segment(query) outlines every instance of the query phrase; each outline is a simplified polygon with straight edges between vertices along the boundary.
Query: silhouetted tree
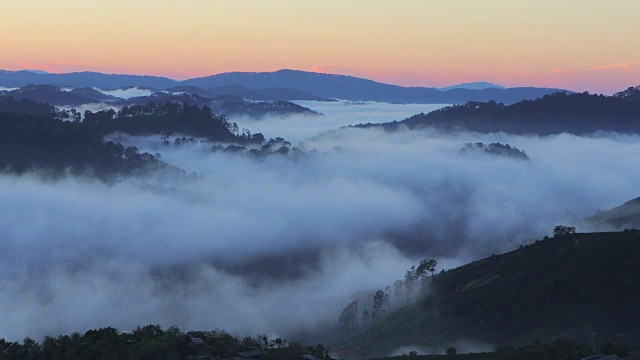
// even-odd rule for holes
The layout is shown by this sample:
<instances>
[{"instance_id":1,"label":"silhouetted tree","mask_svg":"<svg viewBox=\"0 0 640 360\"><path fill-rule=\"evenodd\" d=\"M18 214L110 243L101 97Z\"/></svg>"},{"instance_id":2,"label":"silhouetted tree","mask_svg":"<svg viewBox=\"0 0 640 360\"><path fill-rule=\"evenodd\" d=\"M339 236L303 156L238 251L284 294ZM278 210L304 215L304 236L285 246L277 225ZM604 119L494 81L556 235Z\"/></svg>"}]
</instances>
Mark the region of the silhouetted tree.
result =
<instances>
[{"instance_id":1,"label":"silhouetted tree","mask_svg":"<svg viewBox=\"0 0 640 360\"><path fill-rule=\"evenodd\" d=\"M398 299L401 305L404 305L403 288L403 281L401 280L396 280L393 285L394 289L394 298L396 299L396 303L398 303Z\"/></svg>"},{"instance_id":2,"label":"silhouetted tree","mask_svg":"<svg viewBox=\"0 0 640 360\"><path fill-rule=\"evenodd\" d=\"M559 225L555 227L553 232L554 236L561 236L565 235L574 234L576 233L576 228L574 227Z\"/></svg>"},{"instance_id":3,"label":"silhouetted tree","mask_svg":"<svg viewBox=\"0 0 640 360\"><path fill-rule=\"evenodd\" d=\"M338 320L339 325L341 329L346 334L350 336L354 336L357 334L358 318L358 301L354 301L346 306L341 313Z\"/></svg>"},{"instance_id":4,"label":"silhouetted tree","mask_svg":"<svg viewBox=\"0 0 640 360\"><path fill-rule=\"evenodd\" d=\"M373 301L372 311L371 315L372 319L376 319L380 320L383 316L385 312L384 308L385 302L385 294L383 290L379 290L374 294Z\"/></svg>"},{"instance_id":5,"label":"silhouetted tree","mask_svg":"<svg viewBox=\"0 0 640 360\"><path fill-rule=\"evenodd\" d=\"M369 318L369 314L368 310L365 309L362 313L362 321L364 328L365 332L367 330Z\"/></svg>"}]
</instances>

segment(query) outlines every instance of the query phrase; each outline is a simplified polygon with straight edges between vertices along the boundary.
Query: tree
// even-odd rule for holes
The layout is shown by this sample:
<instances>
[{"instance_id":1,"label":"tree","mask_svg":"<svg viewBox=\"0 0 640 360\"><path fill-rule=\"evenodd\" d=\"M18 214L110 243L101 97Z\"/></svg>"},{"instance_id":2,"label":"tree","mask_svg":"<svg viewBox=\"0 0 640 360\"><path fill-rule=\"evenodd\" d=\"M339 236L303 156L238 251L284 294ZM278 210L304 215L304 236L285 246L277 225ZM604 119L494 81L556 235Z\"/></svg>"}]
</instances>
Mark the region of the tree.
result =
<instances>
[{"instance_id":1,"label":"tree","mask_svg":"<svg viewBox=\"0 0 640 360\"><path fill-rule=\"evenodd\" d=\"M435 269L437 265L437 261L434 259L425 259L420 261L419 265L416 270L416 277L419 277L423 275L428 272L430 272L432 276L435 271Z\"/></svg>"},{"instance_id":2,"label":"tree","mask_svg":"<svg viewBox=\"0 0 640 360\"><path fill-rule=\"evenodd\" d=\"M429 259L427 263L427 271L430 271L432 278L435 271L437 265L437 261L434 259Z\"/></svg>"},{"instance_id":3,"label":"tree","mask_svg":"<svg viewBox=\"0 0 640 360\"><path fill-rule=\"evenodd\" d=\"M354 301L346 306L341 313L338 320L339 325L341 329L349 336L354 336L357 334L358 316L358 301Z\"/></svg>"},{"instance_id":4,"label":"tree","mask_svg":"<svg viewBox=\"0 0 640 360\"><path fill-rule=\"evenodd\" d=\"M415 282L415 266L413 266L408 270L406 272L404 278L404 287L408 298L410 298L413 294Z\"/></svg>"},{"instance_id":5,"label":"tree","mask_svg":"<svg viewBox=\"0 0 640 360\"><path fill-rule=\"evenodd\" d=\"M457 349L454 347L448 347L446 351L447 355L452 357L457 355Z\"/></svg>"},{"instance_id":6,"label":"tree","mask_svg":"<svg viewBox=\"0 0 640 360\"><path fill-rule=\"evenodd\" d=\"M387 286L384 291L383 304L387 306L387 309L390 313L391 309L390 290L390 286Z\"/></svg>"},{"instance_id":7,"label":"tree","mask_svg":"<svg viewBox=\"0 0 640 360\"><path fill-rule=\"evenodd\" d=\"M427 269L427 265L429 260L425 259L424 259L422 260L421 260L418 266L415 271L415 274L417 278L421 277L422 276L426 273Z\"/></svg>"},{"instance_id":8,"label":"tree","mask_svg":"<svg viewBox=\"0 0 640 360\"><path fill-rule=\"evenodd\" d=\"M394 289L394 297L396 300L397 305L398 303L398 299L400 300L399 304L404 305L403 290L403 281L401 280L396 280L393 285Z\"/></svg>"},{"instance_id":9,"label":"tree","mask_svg":"<svg viewBox=\"0 0 640 360\"><path fill-rule=\"evenodd\" d=\"M374 295L373 299L372 316L371 314L372 319L381 319L385 312L384 308L385 302L385 295L384 291L380 290L378 290Z\"/></svg>"},{"instance_id":10,"label":"tree","mask_svg":"<svg viewBox=\"0 0 640 360\"><path fill-rule=\"evenodd\" d=\"M314 356L321 359L330 359L330 358L329 354L328 356L329 348L325 348L322 344L318 344L314 346L313 345L307 346L306 347L310 355Z\"/></svg>"},{"instance_id":11,"label":"tree","mask_svg":"<svg viewBox=\"0 0 640 360\"><path fill-rule=\"evenodd\" d=\"M554 232L554 237L557 237L565 235L574 234L576 233L576 229L577 228L568 226L559 225L554 228L553 234Z\"/></svg>"},{"instance_id":12,"label":"tree","mask_svg":"<svg viewBox=\"0 0 640 360\"><path fill-rule=\"evenodd\" d=\"M369 318L369 314L368 310L365 309L362 314L362 321L364 328L365 332L367 329Z\"/></svg>"}]
</instances>

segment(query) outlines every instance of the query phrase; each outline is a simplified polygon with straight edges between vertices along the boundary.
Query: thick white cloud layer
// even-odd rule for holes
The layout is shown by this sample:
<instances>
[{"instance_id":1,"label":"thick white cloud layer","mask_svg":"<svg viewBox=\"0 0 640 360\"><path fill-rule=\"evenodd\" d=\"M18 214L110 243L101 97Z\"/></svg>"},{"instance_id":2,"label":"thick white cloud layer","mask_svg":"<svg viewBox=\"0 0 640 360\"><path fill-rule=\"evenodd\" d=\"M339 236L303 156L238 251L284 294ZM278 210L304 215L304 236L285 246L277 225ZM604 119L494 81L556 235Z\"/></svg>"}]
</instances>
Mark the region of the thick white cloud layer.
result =
<instances>
[{"instance_id":1,"label":"thick white cloud layer","mask_svg":"<svg viewBox=\"0 0 640 360\"><path fill-rule=\"evenodd\" d=\"M110 95L125 99L128 99L133 97L148 96L155 92L153 90L135 87L124 89L108 90L104 90L97 88L93 88L96 90L108 95Z\"/></svg>"},{"instance_id":2,"label":"thick white cloud layer","mask_svg":"<svg viewBox=\"0 0 640 360\"><path fill-rule=\"evenodd\" d=\"M406 269L423 257L437 258L441 268L450 268L549 234L555 225L569 223L638 196L640 143L638 136L582 138L566 135L541 138L490 134L443 134L427 131L387 133L377 130L345 129L311 138L302 124L290 131L306 151L317 150L301 157L272 156L261 159L209 150L210 144L162 146L159 138L119 137L126 145L135 144L143 151L160 152L164 161L202 175L190 181L173 181L154 173L143 179L130 179L109 185L86 179L70 178L49 183L34 177L0 177L0 226L3 230L0 257L0 306L11 310L0 314L0 338L17 339L72 332L109 325L124 329L147 323L175 324L186 329L222 328L241 334L267 333L291 338L302 330L335 323L340 311L356 292L381 288L402 277ZM498 142L510 144L526 151L532 161L522 161L480 154L460 155L459 150L465 142Z\"/></svg>"},{"instance_id":3,"label":"thick white cloud layer","mask_svg":"<svg viewBox=\"0 0 640 360\"><path fill-rule=\"evenodd\" d=\"M397 120L401 120L421 112L427 113L446 105L428 104L394 104L374 102L357 102L341 101L331 102L309 101L294 101L299 105L310 108L324 114L324 116L303 116L295 115L284 117L266 117L258 120L246 117L235 117L231 119L241 127L249 129L253 132L260 132L268 138L279 136L286 139L295 145L308 138L313 137L324 131L361 123L382 123Z\"/></svg>"}]
</instances>

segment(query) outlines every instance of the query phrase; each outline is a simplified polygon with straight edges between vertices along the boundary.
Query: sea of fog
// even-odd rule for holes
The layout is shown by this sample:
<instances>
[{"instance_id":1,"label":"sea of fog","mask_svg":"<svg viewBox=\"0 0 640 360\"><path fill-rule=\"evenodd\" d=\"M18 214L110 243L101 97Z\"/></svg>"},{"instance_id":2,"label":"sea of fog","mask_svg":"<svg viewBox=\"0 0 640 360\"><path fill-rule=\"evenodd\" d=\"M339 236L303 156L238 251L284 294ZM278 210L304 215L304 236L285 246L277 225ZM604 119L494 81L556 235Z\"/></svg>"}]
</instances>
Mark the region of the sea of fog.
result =
<instances>
[{"instance_id":1,"label":"sea of fog","mask_svg":"<svg viewBox=\"0 0 640 360\"><path fill-rule=\"evenodd\" d=\"M400 120L417 112L426 112L434 107L419 105L361 104L308 102L303 104L324 113L324 117L269 118L261 120L231 119L255 132L288 138L307 153L301 156L271 156L260 158L211 150L211 144L162 145L159 137L112 137L141 150L161 154L162 160L199 176L181 179L158 173L108 184L84 176L47 181L35 176L0 176L0 226L3 230L3 246L0 258L0 306L11 310L0 313L0 338L19 340L110 326L126 331L143 324L177 325L185 330L222 328L242 336L263 333L292 340L307 329L335 326L340 311L358 293L384 288L402 277L408 268L424 258L437 258L440 271L550 235L555 224L569 224L638 196L640 138L607 134L589 137L566 135L532 137L474 133L444 134L429 130L388 133L375 129L337 128L346 124ZM462 155L459 151L468 142L504 142L527 152L530 162L481 154Z\"/></svg>"},{"instance_id":2,"label":"sea of fog","mask_svg":"<svg viewBox=\"0 0 640 360\"><path fill-rule=\"evenodd\" d=\"M427 113L447 105L431 104L396 104L372 102L354 102L341 100L333 102L309 101L295 101L295 103L319 112L324 116L308 116L266 117L258 120L247 117L235 117L231 119L241 127L249 129L253 132L261 132L267 139L278 136L286 139L295 145L305 139L316 136L323 131L337 129L341 127L365 123L383 123L397 120L399 121L419 113Z\"/></svg>"}]
</instances>

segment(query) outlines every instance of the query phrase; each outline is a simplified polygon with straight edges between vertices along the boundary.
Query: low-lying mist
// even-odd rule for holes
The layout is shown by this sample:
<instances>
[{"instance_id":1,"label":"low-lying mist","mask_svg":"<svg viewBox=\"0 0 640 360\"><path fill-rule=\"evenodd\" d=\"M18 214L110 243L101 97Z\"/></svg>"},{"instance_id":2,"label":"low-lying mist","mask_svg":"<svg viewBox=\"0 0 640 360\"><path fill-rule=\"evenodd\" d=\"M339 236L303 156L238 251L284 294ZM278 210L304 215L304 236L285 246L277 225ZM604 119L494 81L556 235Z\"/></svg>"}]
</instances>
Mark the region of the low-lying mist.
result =
<instances>
[{"instance_id":1,"label":"low-lying mist","mask_svg":"<svg viewBox=\"0 0 640 360\"><path fill-rule=\"evenodd\" d=\"M492 134L443 134L431 131L386 132L351 128L330 132L309 139L303 125L291 131L292 138L303 139L304 155L274 155L259 157L211 150L211 144L162 145L159 137L118 137L119 141L162 156L162 160L200 176L187 180L166 179L159 174L107 184L82 177L47 182L35 176L0 177L2 248L0 255L0 305L9 310L0 315L0 338L18 339L79 331L110 325L126 331L139 324L177 325L187 330L221 328L240 335L264 333L294 340L304 329L335 326L340 311L357 292L381 288L403 277L405 270L424 258L437 258L440 268L449 268L549 235L555 225L571 223L637 196L640 171L636 165L640 148L638 137L581 137L562 135L541 138ZM530 162L483 154L460 155L459 151L466 142L505 142L527 152Z\"/></svg>"},{"instance_id":2,"label":"low-lying mist","mask_svg":"<svg viewBox=\"0 0 640 360\"><path fill-rule=\"evenodd\" d=\"M363 123L382 123L397 120L399 121L421 112L427 113L445 106L436 104L394 104L374 102L353 102L340 100L334 102L312 101L295 101L295 103L319 112L325 116L292 115L284 117L269 116L259 119L253 119L249 117L235 117L231 119L241 127L249 129L253 132L261 132L266 138L283 137L295 145L304 140L315 136L323 131L335 129L345 126Z\"/></svg>"}]
</instances>

